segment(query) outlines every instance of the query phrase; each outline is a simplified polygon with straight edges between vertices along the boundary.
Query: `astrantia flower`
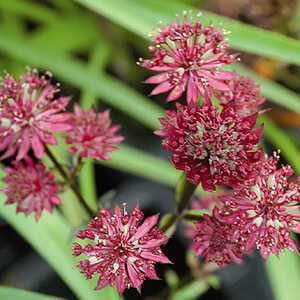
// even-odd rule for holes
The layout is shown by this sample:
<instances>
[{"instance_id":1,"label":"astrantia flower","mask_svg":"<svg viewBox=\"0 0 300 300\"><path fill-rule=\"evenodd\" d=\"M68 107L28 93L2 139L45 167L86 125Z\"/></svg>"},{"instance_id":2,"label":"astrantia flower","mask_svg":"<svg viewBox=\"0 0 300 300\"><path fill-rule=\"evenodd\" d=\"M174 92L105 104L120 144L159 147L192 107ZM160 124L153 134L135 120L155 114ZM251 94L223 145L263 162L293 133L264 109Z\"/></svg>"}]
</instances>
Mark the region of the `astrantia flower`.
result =
<instances>
[{"instance_id":1,"label":"astrantia flower","mask_svg":"<svg viewBox=\"0 0 300 300\"><path fill-rule=\"evenodd\" d=\"M245 116L258 112L258 107L264 103L266 99L261 95L260 88L251 78L236 74L228 83L229 89L225 91L221 91L216 94L217 98L219 99L221 103L226 105L229 104L233 105L234 108L240 115Z\"/></svg>"},{"instance_id":2,"label":"astrantia flower","mask_svg":"<svg viewBox=\"0 0 300 300\"><path fill-rule=\"evenodd\" d=\"M190 248L195 251L197 256L205 256L205 262L215 262L221 267L225 266L232 261L239 263L241 262L244 250L244 242L237 233L238 231L238 227L224 222L220 219L218 207L213 210L213 216L204 215L202 221L196 223L195 226L193 236L193 242Z\"/></svg>"},{"instance_id":3,"label":"astrantia flower","mask_svg":"<svg viewBox=\"0 0 300 300\"><path fill-rule=\"evenodd\" d=\"M77 237L81 239L87 239L89 243L84 248L79 244L75 242L73 251L75 256L82 254L89 258L85 260L81 260L78 266L88 279L98 274L99 278L96 290L99 290L108 285L112 286L116 285L118 293L122 294L126 288L134 287L140 291L142 284L146 277L153 279L158 279L154 266L155 262L166 263L170 263L169 259L163 254L159 247L167 241L167 239L158 228L154 227L158 220L158 215L154 215L145 219L145 220L140 226L139 224L143 218L143 214L137 205L128 215L126 210L122 211L116 204L113 214L105 208L100 209L99 217L89 222L89 228L78 233Z\"/></svg>"},{"instance_id":4,"label":"astrantia flower","mask_svg":"<svg viewBox=\"0 0 300 300\"><path fill-rule=\"evenodd\" d=\"M262 166L262 169L254 184L252 179L250 183L245 182L244 186L240 187L234 191L232 195L224 196L222 199L226 208L226 213L230 216L231 222L236 222L237 219L245 222L244 230L248 231L250 235L248 241L258 248L262 257L267 259L271 252L278 256L280 250L285 248L298 253L297 247L295 242L291 237L289 230L300 233L300 186L295 182L289 182L288 179L294 172L290 166L284 166L280 169L274 170L274 165L278 160L278 156L269 158Z\"/></svg>"},{"instance_id":5,"label":"astrantia flower","mask_svg":"<svg viewBox=\"0 0 300 300\"><path fill-rule=\"evenodd\" d=\"M36 71L31 70L20 80L14 79L11 75L7 75L4 81L0 85L0 151L7 150L1 157L1 160L14 155L18 148L17 160L23 159L31 148L32 148L36 157L40 159L44 156L44 144L56 145L56 140L52 133L53 131L58 132L67 131L70 127L68 120L68 114L59 112L65 109L70 99L62 96L54 99L56 93L59 91L58 88L50 84L51 74L47 72L48 79L44 76L39 77Z\"/></svg>"},{"instance_id":6,"label":"astrantia flower","mask_svg":"<svg viewBox=\"0 0 300 300\"><path fill-rule=\"evenodd\" d=\"M8 186L0 190L8 196L5 204L10 204L17 203L17 213L22 212L27 216L34 211L36 220L39 219L44 209L52 212L54 205L58 205L62 202L57 196L57 187L54 183L54 179L55 177L53 171L46 171L46 167L41 163L35 164L32 158L26 157L24 161L13 161L13 167L5 167L4 170L7 174L7 176L3 178L3 182Z\"/></svg>"},{"instance_id":7,"label":"astrantia flower","mask_svg":"<svg viewBox=\"0 0 300 300\"><path fill-rule=\"evenodd\" d=\"M191 202L192 209L199 210L205 210L212 211L215 206L220 207L223 205L222 200L221 202L220 197L226 195L226 192L223 190L219 192L213 192L206 196L203 196L199 197L193 201Z\"/></svg>"},{"instance_id":8,"label":"astrantia flower","mask_svg":"<svg viewBox=\"0 0 300 300\"><path fill-rule=\"evenodd\" d=\"M187 102L197 102L199 95L206 95L210 97L214 89L222 91L229 90L226 80L231 80L233 73L218 69L222 66L230 64L235 60L236 56L227 54L228 45L223 36L225 30L221 29L216 29L211 25L203 27L200 21L193 22L184 15L184 22L181 24L178 17L176 22L159 30L159 35L154 39L153 46L149 46L149 50L152 55L151 59L141 60L142 66L154 71L162 71L163 73L148 78L145 82L151 84L160 84L150 93L154 95L171 91L167 97L167 101L172 101L178 99L187 88Z\"/></svg>"},{"instance_id":9,"label":"astrantia flower","mask_svg":"<svg viewBox=\"0 0 300 300\"><path fill-rule=\"evenodd\" d=\"M233 186L250 178L255 176L256 172L256 163L262 158L262 150L254 150L259 141L262 131L262 126L253 131L256 122L257 114L246 117L242 117L237 114L231 106L225 106L220 114L217 111L217 107L213 106L210 100L206 99L201 107L190 106L186 106L176 103L177 111L166 111L167 117L160 119L163 129L156 131L156 134L165 138L162 144L162 146L173 153L171 160L176 169L185 171L188 179L197 185L201 182L204 189L210 191L215 190L215 185L226 185Z\"/></svg>"},{"instance_id":10,"label":"astrantia flower","mask_svg":"<svg viewBox=\"0 0 300 300\"><path fill-rule=\"evenodd\" d=\"M111 158L106 153L116 150L116 144L120 143L123 139L123 137L115 134L119 129L118 125L111 126L111 121L109 111L107 110L101 113L96 114L93 107L83 112L77 104L74 105L74 113L72 123L73 124L72 128L64 138L67 144L71 144L73 146L68 149L71 152L75 152L80 151L81 157L90 157L99 160L107 160Z\"/></svg>"}]
</instances>

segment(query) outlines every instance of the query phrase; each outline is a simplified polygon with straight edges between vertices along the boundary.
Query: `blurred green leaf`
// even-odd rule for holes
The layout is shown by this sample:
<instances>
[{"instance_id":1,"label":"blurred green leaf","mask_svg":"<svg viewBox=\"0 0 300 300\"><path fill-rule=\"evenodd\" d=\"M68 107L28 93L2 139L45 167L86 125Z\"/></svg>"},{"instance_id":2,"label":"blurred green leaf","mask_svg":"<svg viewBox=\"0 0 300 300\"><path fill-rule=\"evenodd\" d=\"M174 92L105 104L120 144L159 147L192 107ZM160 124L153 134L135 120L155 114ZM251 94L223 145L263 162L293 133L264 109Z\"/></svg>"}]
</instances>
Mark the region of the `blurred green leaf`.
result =
<instances>
[{"instance_id":1,"label":"blurred green leaf","mask_svg":"<svg viewBox=\"0 0 300 300\"><path fill-rule=\"evenodd\" d=\"M4 286L0 286L0 299L7 300L16 300L20 299L25 300L63 300L63 298L59 298L43 294L37 293L32 292L14 288Z\"/></svg>"},{"instance_id":2,"label":"blurred green leaf","mask_svg":"<svg viewBox=\"0 0 300 300\"><path fill-rule=\"evenodd\" d=\"M165 1L149 0L138 1L132 0L97 0L75 0L96 12L102 14L116 23L124 27L145 38L155 28L158 21L168 22L173 22L175 18L175 14L181 15L184 10L192 10L197 14L199 9L195 7L187 5L179 1L173 0L163 0ZM203 14L201 18L202 22L207 24L212 23L218 27L223 26L227 31L231 31L229 38L230 45L235 48L244 51L281 60L290 63L300 65L300 42L296 40L275 32L265 30L225 17L206 11L201 10Z\"/></svg>"},{"instance_id":3,"label":"blurred green leaf","mask_svg":"<svg viewBox=\"0 0 300 300\"><path fill-rule=\"evenodd\" d=\"M82 51L87 50L95 44L101 37L100 29L95 19L88 14L84 14L80 13L76 14L73 13L72 15L64 14L57 16L56 22L47 26L43 26L33 33L28 41L32 45L44 47L51 49L53 53L59 52L64 53L72 51ZM70 29L74 32L76 32L76 38L70 33ZM105 44L104 40L102 44Z\"/></svg>"},{"instance_id":4,"label":"blurred green leaf","mask_svg":"<svg viewBox=\"0 0 300 300\"><path fill-rule=\"evenodd\" d=\"M206 277L206 279L205 279L208 284L215 289L219 289L221 285L220 278L218 276L214 275L209 275L211 276Z\"/></svg>"},{"instance_id":5,"label":"blurred green leaf","mask_svg":"<svg viewBox=\"0 0 300 300\"><path fill-rule=\"evenodd\" d=\"M171 289L176 289L178 286L180 282L180 280L177 274L174 270L170 269L169 269L167 270L166 270L165 274L165 278L168 285Z\"/></svg>"},{"instance_id":6,"label":"blurred green leaf","mask_svg":"<svg viewBox=\"0 0 300 300\"><path fill-rule=\"evenodd\" d=\"M264 122L265 126L264 127L264 132L270 142L278 149L280 149L281 153L286 159L291 166L292 166L298 175L300 172L300 152L297 146L292 139L269 118L265 115L261 115L259 118L260 121Z\"/></svg>"},{"instance_id":7,"label":"blurred green leaf","mask_svg":"<svg viewBox=\"0 0 300 300\"><path fill-rule=\"evenodd\" d=\"M280 257L278 258L271 254L267 261L265 263L274 294L276 300L298 300L300 293L300 265L299 258L298 254L286 250L280 253Z\"/></svg>"},{"instance_id":8,"label":"blurred green leaf","mask_svg":"<svg viewBox=\"0 0 300 300\"><path fill-rule=\"evenodd\" d=\"M7 1L0 1L0 10L3 10L5 13L10 12L8 13L13 13L19 16L26 17L32 20L37 21L43 23L55 23L57 18L55 12L47 7L43 5L29 1L19 0L11 0Z\"/></svg>"},{"instance_id":9,"label":"blurred green leaf","mask_svg":"<svg viewBox=\"0 0 300 300\"><path fill-rule=\"evenodd\" d=\"M191 300L196 299L205 293L208 289L208 285L203 281L192 281L179 289L175 292L172 298L172 300Z\"/></svg>"},{"instance_id":10,"label":"blurred green leaf","mask_svg":"<svg viewBox=\"0 0 300 300\"><path fill-rule=\"evenodd\" d=\"M118 150L111 154L111 160L98 162L99 164L134 174L157 182L174 186L178 179L180 174L180 172L174 169L169 162L146 153L140 150L124 145L120 145Z\"/></svg>"},{"instance_id":11,"label":"blurred green leaf","mask_svg":"<svg viewBox=\"0 0 300 300\"><path fill-rule=\"evenodd\" d=\"M78 264L78 260L72 256L72 245L71 236L72 228L60 214L56 210L51 214L45 211L38 223L35 220L33 214L27 217L21 214L17 215L15 205L4 206L4 201L5 195L0 192L0 214L19 234L23 236L42 257L55 269L58 274L72 290L76 294L78 298L84 300L119 299L116 290L109 287L99 292L94 290L97 279L90 280L86 280L84 276L74 267ZM0 176L2 179L5 173L1 170ZM3 185L2 180L0 185Z\"/></svg>"}]
</instances>

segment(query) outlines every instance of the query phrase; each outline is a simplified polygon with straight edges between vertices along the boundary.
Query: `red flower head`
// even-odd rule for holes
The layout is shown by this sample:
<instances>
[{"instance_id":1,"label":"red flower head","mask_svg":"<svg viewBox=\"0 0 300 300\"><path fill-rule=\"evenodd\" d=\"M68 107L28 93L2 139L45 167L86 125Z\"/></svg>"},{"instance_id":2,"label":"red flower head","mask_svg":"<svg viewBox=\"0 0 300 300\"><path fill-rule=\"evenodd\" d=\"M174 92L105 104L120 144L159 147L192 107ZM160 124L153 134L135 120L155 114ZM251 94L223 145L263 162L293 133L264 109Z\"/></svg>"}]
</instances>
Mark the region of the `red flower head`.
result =
<instances>
[{"instance_id":1,"label":"red flower head","mask_svg":"<svg viewBox=\"0 0 300 300\"><path fill-rule=\"evenodd\" d=\"M1 160L14 155L18 148L17 160L23 159L32 147L35 156L40 160L44 154L44 144L56 145L56 140L52 133L53 131L58 132L67 131L70 127L67 113L60 113L66 107L69 102L69 97L59 97L54 100L55 94L59 91L58 88L50 84L51 74L47 73L48 79L44 76L39 77L36 71L30 69L27 74L20 80L16 80L8 74L5 79L0 85L0 151L7 150L1 157Z\"/></svg>"},{"instance_id":2,"label":"red flower head","mask_svg":"<svg viewBox=\"0 0 300 300\"><path fill-rule=\"evenodd\" d=\"M96 272L100 275L96 289L99 290L108 285L113 286L116 284L118 293L122 294L126 288L134 287L140 291L141 286L146 277L153 279L158 279L154 266L155 262L166 263L170 263L169 259L163 254L159 247L167 241L167 239L158 228L154 227L158 220L158 215L154 215L145 219L141 226L139 224L143 218L143 214L137 205L128 216L126 210L122 211L116 204L113 214L105 208L101 209L99 217L89 222L89 229L78 232L77 237L81 239L88 239L91 243L83 248L77 243L74 244L74 255L77 256L81 254L88 256L87 260L81 260L78 266L85 275L87 279L91 279Z\"/></svg>"},{"instance_id":3,"label":"red flower head","mask_svg":"<svg viewBox=\"0 0 300 300\"><path fill-rule=\"evenodd\" d=\"M5 204L10 204L17 203L17 213L21 212L25 213L26 216L35 211L35 217L38 222L44 208L50 212L53 210L53 205L58 205L62 202L57 196L57 187L53 182L55 177L52 171L46 171L46 167L41 163L37 164L30 158L26 156L25 161L14 161L13 163L14 167L5 167L4 170L8 175L2 181L8 185L0 190L8 196Z\"/></svg>"},{"instance_id":4,"label":"red flower head","mask_svg":"<svg viewBox=\"0 0 300 300\"><path fill-rule=\"evenodd\" d=\"M184 22L181 24L178 17L176 22L159 30L159 34L154 40L154 45L148 48L153 58L145 60L141 59L141 65L151 70L164 72L149 78L144 82L152 84L160 84L150 93L154 95L171 91L168 96L167 101L172 101L178 99L187 87L187 102L197 102L199 95L203 95L211 96L211 90L229 90L226 80L230 80L233 76L233 73L218 69L222 66L230 64L235 60L236 55L230 55L226 53L229 46L224 40L224 29L216 29L211 25L203 27L200 21L193 22L187 19L186 14L184 14Z\"/></svg>"},{"instance_id":5,"label":"red flower head","mask_svg":"<svg viewBox=\"0 0 300 300\"><path fill-rule=\"evenodd\" d=\"M280 250L286 248L294 252L298 252L296 244L290 235L289 230L300 233L300 186L295 182L289 182L288 179L294 172L290 166L284 166L280 169L273 169L279 158L280 157L276 156L270 158L262 164L262 169L254 185L252 180L245 182L245 185L238 188L229 196L224 196L222 199L226 209L226 213L230 216L231 222L236 222L237 218L245 223L244 229L250 233L248 242L259 249L261 256L266 260L271 252L278 256Z\"/></svg>"},{"instance_id":6,"label":"red flower head","mask_svg":"<svg viewBox=\"0 0 300 300\"><path fill-rule=\"evenodd\" d=\"M83 111L80 108L76 103L74 107L73 124L72 129L68 132L68 136L64 137L67 144L71 144L73 146L67 150L74 152L80 151L81 157L90 157L99 160L107 160L111 158L106 153L116 150L115 145L119 143L123 140L123 137L114 134L120 129L118 125L111 126L111 121L108 109L101 113L96 114L93 108Z\"/></svg>"},{"instance_id":7,"label":"red flower head","mask_svg":"<svg viewBox=\"0 0 300 300\"><path fill-rule=\"evenodd\" d=\"M262 150L254 150L260 139L263 127L253 130L256 122L257 114L246 117L242 117L237 114L231 106L225 106L220 114L217 111L217 107L213 106L210 100L206 99L201 107L190 106L186 106L176 103L177 111L166 111L168 117L160 119L163 129L156 131L156 134L165 138L162 146L173 153L171 160L176 169L185 171L188 179L197 185L201 182L204 189L210 191L215 190L215 185L226 185L233 186L250 178L256 175L257 162L262 158Z\"/></svg>"},{"instance_id":8,"label":"red flower head","mask_svg":"<svg viewBox=\"0 0 300 300\"><path fill-rule=\"evenodd\" d=\"M204 210L213 211L213 209L216 205L216 207L221 207L223 206L223 202L220 199L221 196L226 195L226 191L224 190L219 191L221 192L213 192L208 195L199 197L196 199L191 203L192 209L197 210Z\"/></svg>"},{"instance_id":9,"label":"red flower head","mask_svg":"<svg viewBox=\"0 0 300 300\"><path fill-rule=\"evenodd\" d=\"M244 250L243 241L237 233L238 231L238 227L224 222L221 219L218 208L214 208L213 212L213 216L204 215L202 221L196 223L193 235L193 242L190 248L195 251L197 256L205 256L205 262L215 262L221 267L225 266L233 261L239 264L242 260Z\"/></svg>"},{"instance_id":10,"label":"red flower head","mask_svg":"<svg viewBox=\"0 0 300 300\"><path fill-rule=\"evenodd\" d=\"M228 85L229 89L224 91L219 91L216 95L217 97L223 105L231 104L234 108L240 115L245 116L256 113L258 111L258 107L264 103L266 99L262 95L261 97L260 88L251 78L235 74L232 80L229 81Z\"/></svg>"}]
</instances>

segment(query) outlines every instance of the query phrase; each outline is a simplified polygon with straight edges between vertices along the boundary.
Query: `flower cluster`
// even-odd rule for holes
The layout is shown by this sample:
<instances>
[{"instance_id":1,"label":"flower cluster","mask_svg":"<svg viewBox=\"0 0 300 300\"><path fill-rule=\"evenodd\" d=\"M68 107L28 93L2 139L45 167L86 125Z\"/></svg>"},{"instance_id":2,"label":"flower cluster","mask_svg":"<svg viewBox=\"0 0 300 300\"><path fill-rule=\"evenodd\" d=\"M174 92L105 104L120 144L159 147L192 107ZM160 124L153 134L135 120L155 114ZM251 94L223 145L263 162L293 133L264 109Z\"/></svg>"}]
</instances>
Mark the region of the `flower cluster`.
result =
<instances>
[{"instance_id":1,"label":"flower cluster","mask_svg":"<svg viewBox=\"0 0 300 300\"><path fill-rule=\"evenodd\" d=\"M107 160L111 158L106 153L116 150L116 144L119 144L123 139L123 137L114 134L120 129L118 125L111 126L111 122L109 112L108 110L102 113L96 114L93 108L91 108L85 111L81 111L79 105L75 104L74 109L74 114L72 117L72 128L68 131L68 135L64 137L66 143L73 145L68 150L71 152L75 152L80 151L80 157L90 157L99 160Z\"/></svg>"},{"instance_id":2,"label":"flower cluster","mask_svg":"<svg viewBox=\"0 0 300 300\"><path fill-rule=\"evenodd\" d=\"M233 191L231 195L224 196L222 199L227 217L233 224L241 219L245 224L245 228L248 232L248 243L255 245L263 258L267 259L271 252L278 256L280 250L286 248L292 251L298 252L295 241L291 238L289 230L300 233L300 225L299 221L300 213L300 188L297 183L287 180L294 172L290 166L284 166L274 170L274 165L276 166L278 158L280 157L276 156L268 159L262 166L261 174L256 178L256 182L246 182L241 186Z\"/></svg>"},{"instance_id":3,"label":"flower cluster","mask_svg":"<svg viewBox=\"0 0 300 300\"><path fill-rule=\"evenodd\" d=\"M191 236L194 240L190 248L195 251L197 256L205 256L205 262L215 262L220 266L224 266L233 261L239 264L242 260L244 249L244 244L243 237L237 234L238 226L234 226L223 221L219 215L219 211L216 207L213 211L213 216L205 214L202 221L195 224L195 228L192 233Z\"/></svg>"},{"instance_id":4,"label":"flower cluster","mask_svg":"<svg viewBox=\"0 0 300 300\"><path fill-rule=\"evenodd\" d=\"M57 144L53 132L67 132L71 127L69 123L69 114L62 113L70 101L69 97L61 96L55 99L56 95L59 91L57 87L50 84L52 75L49 73L40 77L36 70L30 70L19 80L14 79L11 75L7 74L0 87L0 151L6 150L4 154L0 157L2 159L12 156L18 151L16 159L21 161L27 154L31 147L37 159L42 159L45 151L44 144L53 145Z\"/></svg>"},{"instance_id":5,"label":"flower cluster","mask_svg":"<svg viewBox=\"0 0 300 300\"><path fill-rule=\"evenodd\" d=\"M186 89L186 104L176 103L176 110L166 110L166 116L160 119L162 128L154 132L163 138L162 146L172 153L170 160L176 169L184 171L187 179L196 185L201 184L206 191L214 191L217 185L231 188L231 193L223 192L206 197L202 201L192 205L192 209L206 209L211 214L207 214L192 228L188 228L186 234L193 239L192 248L198 256L204 256L206 262L214 262L223 267L232 261L241 262L244 253L248 255L255 247L259 250L262 257L266 259L272 251L276 256L284 248L298 252L295 242L290 235L290 231L299 232L300 226L300 212L299 177L297 182L287 181L294 171L289 166L277 167L279 159L278 154L268 158L258 146L263 130L263 125L256 128L257 115L265 111L259 111L265 99L260 93L260 89L251 78L239 75L234 72L224 72L221 67L230 64L236 59L236 55L228 54L228 45L224 39L224 30L202 25L199 19L194 22L185 15L182 23L178 17L174 24L160 28L159 33L149 48L152 58L148 59L141 59L140 64L150 70L162 72L147 79L146 83L159 85L152 91L152 95L169 92L167 101L179 100Z\"/></svg>"},{"instance_id":6,"label":"flower cluster","mask_svg":"<svg viewBox=\"0 0 300 300\"><path fill-rule=\"evenodd\" d=\"M181 24L178 15L176 22L159 30L158 36L154 38L153 45L148 48L153 58L149 59L141 59L142 66L154 71L164 72L149 78L144 82L151 84L159 84L150 94L154 95L170 91L166 101L174 101L181 97L184 91L187 90L187 94L186 98L188 103L197 103L199 95L210 97L215 90L220 91L229 91L228 80L232 79L233 73L219 69L220 67L230 64L236 59L236 55L228 54L227 51L229 47L224 38L224 29L216 29L213 25L203 26L199 20L193 22L191 18L189 21L185 13L183 24Z\"/></svg>"},{"instance_id":7,"label":"flower cluster","mask_svg":"<svg viewBox=\"0 0 300 300\"><path fill-rule=\"evenodd\" d=\"M157 262L164 263L170 263L169 259L163 254L160 248L167 240L167 237L155 226L158 220L158 215L154 215L145 219L141 226L140 223L143 218L143 214L138 206L133 209L130 214L127 213L126 208L122 209L116 205L113 213L104 208L101 209L98 217L89 222L89 228L81 231L76 235L80 239L88 239L88 244L84 247L75 242L73 252L75 256L82 254L89 258L81 261L78 266L88 279L92 278L95 274L99 275L98 283L96 289L99 290L108 285L112 286L116 285L118 293L121 294L128 288L132 287L140 291L142 284L146 277L157 280L158 278L153 265Z\"/></svg>"},{"instance_id":8,"label":"flower cluster","mask_svg":"<svg viewBox=\"0 0 300 300\"><path fill-rule=\"evenodd\" d=\"M7 187L0 189L7 197L5 204L10 204L17 203L17 213L22 212L26 215L28 215L35 210L35 219L38 221L44 209L45 209L52 213L53 205L59 205L61 202L57 195L57 187L54 181L55 176L53 171L46 171L45 165L41 163L36 164L30 157L26 157L24 161L13 161L13 167L5 167L4 170L8 175L1 180L8 185Z\"/></svg>"},{"instance_id":9,"label":"flower cluster","mask_svg":"<svg viewBox=\"0 0 300 300\"><path fill-rule=\"evenodd\" d=\"M259 251L261 255L265 260L272 253L278 256L281 249L288 249L298 253L297 245L290 235L290 230L300 234L300 225L299 221L300 213L300 188L298 183L287 180L293 173L291 166L283 166L278 169L277 167L279 156L275 155L274 157L267 158L262 162L259 176L244 183L229 193L224 193L219 196L218 200L211 198L218 204L214 208L212 216L206 214L201 221L196 223L194 228L187 228L187 235L195 240L191 246L198 256L205 256L206 262L214 262L223 267L232 261L237 262L241 261L243 253L248 254L256 247Z\"/></svg>"},{"instance_id":10,"label":"flower cluster","mask_svg":"<svg viewBox=\"0 0 300 300\"><path fill-rule=\"evenodd\" d=\"M257 165L262 156L262 150L255 150L261 136L262 130L262 126L254 130L257 114L246 117L240 117L230 105L225 106L221 113L217 112L217 107L213 106L210 100L206 98L201 107L190 106L186 106L176 103L177 111L167 111L167 117L159 119L163 127L155 133L165 138L162 145L173 154L171 161L175 168L186 172L187 178L197 185L201 182L204 189L210 191L215 190L215 185L227 186L234 186L256 175Z\"/></svg>"},{"instance_id":11,"label":"flower cluster","mask_svg":"<svg viewBox=\"0 0 300 300\"><path fill-rule=\"evenodd\" d=\"M74 152L80 151L81 157L89 157L99 160L109 160L107 153L115 150L117 144L124 139L116 134L120 126L111 126L109 111L97 114L92 108L82 112L77 104L74 108L75 113L66 112L64 111L70 100L70 97L58 96L59 88L51 84L52 75L48 72L40 76L36 70L29 69L27 73L18 80L8 73L0 84L0 151L4 151L0 159L4 159L16 155L16 159L12 161L13 167L3 168L7 175L3 180L8 186L1 190L7 195L6 204L17 203L17 212L23 212L27 215L35 211L37 221L40 217L44 208L51 212L54 205L59 205L61 201L57 195L58 190L53 171L47 171L44 164L35 162L30 156L31 148L36 159L42 159L46 151L52 158L48 145L55 145L57 141L54 134L58 132L66 133L65 140L67 144L73 144L69 151ZM71 178L61 167L65 181Z\"/></svg>"},{"instance_id":12,"label":"flower cluster","mask_svg":"<svg viewBox=\"0 0 300 300\"><path fill-rule=\"evenodd\" d=\"M236 74L228 83L229 89L225 91L221 91L216 94L222 105L232 104L236 112L242 116L246 116L257 112L259 106L260 106L265 102L265 98L260 94L260 87L250 78Z\"/></svg>"}]
</instances>

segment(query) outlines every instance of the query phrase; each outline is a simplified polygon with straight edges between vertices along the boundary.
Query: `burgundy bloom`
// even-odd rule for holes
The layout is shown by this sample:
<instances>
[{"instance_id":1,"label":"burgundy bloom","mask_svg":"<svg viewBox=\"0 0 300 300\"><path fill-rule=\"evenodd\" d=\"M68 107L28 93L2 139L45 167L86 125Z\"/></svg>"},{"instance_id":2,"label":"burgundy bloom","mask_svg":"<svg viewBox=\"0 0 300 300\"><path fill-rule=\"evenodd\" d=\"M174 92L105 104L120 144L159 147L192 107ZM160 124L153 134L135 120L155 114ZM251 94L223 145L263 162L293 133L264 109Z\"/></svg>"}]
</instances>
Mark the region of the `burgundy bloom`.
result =
<instances>
[{"instance_id":1,"label":"burgundy bloom","mask_svg":"<svg viewBox=\"0 0 300 300\"><path fill-rule=\"evenodd\" d=\"M262 164L262 169L254 184L252 179L243 186L236 188L232 195L224 196L222 200L225 206L225 211L229 216L229 223L235 223L241 220L245 223L244 230L249 232L248 243L258 248L262 257L266 260L271 252L278 256L281 249L285 248L298 253L297 247L295 242L291 237L289 230L300 233L300 186L295 182L289 182L288 179L294 172L290 166L283 166L279 169L274 170L274 166L277 164L279 157L275 156L270 158Z\"/></svg>"},{"instance_id":2,"label":"burgundy bloom","mask_svg":"<svg viewBox=\"0 0 300 300\"><path fill-rule=\"evenodd\" d=\"M4 170L7 174L7 176L3 178L3 182L8 186L0 190L8 196L5 204L10 204L17 203L16 213L23 212L26 216L35 211L35 217L38 222L44 208L50 212L52 212L54 205L58 205L62 202L57 196L57 186L53 183L55 178L53 171L46 171L45 165L41 163L35 164L32 158L26 157L24 161L13 161L13 167L5 167Z\"/></svg>"},{"instance_id":3,"label":"burgundy bloom","mask_svg":"<svg viewBox=\"0 0 300 300\"><path fill-rule=\"evenodd\" d=\"M68 150L71 152L75 152L80 151L81 157L90 157L99 160L107 160L111 158L106 154L117 149L115 146L123 140L123 137L115 134L119 129L118 125L111 126L111 121L108 109L101 113L96 114L93 108L83 111L80 108L76 103L74 106L74 113L72 123L73 124L72 129L68 132L68 136L64 137L66 143L73 145Z\"/></svg>"},{"instance_id":4,"label":"burgundy bloom","mask_svg":"<svg viewBox=\"0 0 300 300\"><path fill-rule=\"evenodd\" d=\"M230 64L236 59L236 55L231 55L227 54L228 45L223 36L225 30L221 29L216 29L211 25L203 27L200 21L192 22L192 20L188 20L185 13L183 23L181 24L178 15L176 22L159 30L159 35L154 39L153 46L148 47L152 57L151 59L140 59L142 66L154 71L164 72L149 78L144 82L151 84L159 84L150 95L154 95L170 91L166 101L173 101L181 97L182 93L187 89L187 102L197 102L199 95L206 95L210 97L212 95L211 90L216 90L225 91L229 90L228 84L225 82L233 77L233 73L219 69L219 67Z\"/></svg>"},{"instance_id":5,"label":"burgundy bloom","mask_svg":"<svg viewBox=\"0 0 300 300\"><path fill-rule=\"evenodd\" d=\"M257 118L257 114L245 117L239 116L230 105L225 106L219 114L217 111L217 107L213 106L210 100L206 99L201 107L190 106L186 106L176 103L177 111L166 111L167 117L160 119L163 129L156 131L156 134L165 138L162 144L164 148L173 153L171 160L176 169L185 171L188 179L197 185L201 182L204 189L210 191L215 190L215 185L228 185L233 187L237 184L246 180L256 175L257 162L262 158L262 150L255 150L261 136L263 127L253 130Z\"/></svg>"},{"instance_id":6,"label":"burgundy bloom","mask_svg":"<svg viewBox=\"0 0 300 300\"><path fill-rule=\"evenodd\" d=\"M257 112L259 107L264 103L266 99L261 95L260 88L251 78L236 74L228 83L229 90L219 91L216 95L217 97L223 105L231 104L234 108L240 115L245 116L253 114Z\"/></svg>"},{"instance_id":7,"label":"burgundy bloom","mask_svg":"<svg viewBox=\"0 0 300 300\"><path fill-rule=\"evenodd\" d=\"M56 139L51 132L59 132L67 131L70 127L67 113L60 113L66 107L69 102L69 97L59 97L54 100L55 94L59 91L58 88L50 84L51 78L51 74L46 72L47 78L44 76L39 77L36 71L30 70L18 81L8 74L0 86L0 151L7 150L0 158L3 159L14 155L18 148L17 160L23 159L32 147L35 156L40 160L44 154L44 144L55 145Z\"/></svg>"},{"instance_id":8,"label":"burgundy bloom","mask_svg":"<svg viewBox=\"0 0 300 300\"><path fill-rule=\"evenodd\" d=\"M159 247L168 240L156 226L158 219L158 215L154 215L145 219L143 223L139 225L143 218L143 214L137 205L128 216L125 207L123 212L116 204L113 215L109 210L103 208L100 210L99 217L92 220L89 224L89 228L78 233L77 237L81 239L88 239L89 243L84 248L79 244L75 242L73 251L75 256L82 254L86 255L88 259L80 261L78 266L85 275L87 279L91 279L95 273L100 275L96 289L99 290L108 285L112 286L116 285L118 293L122 294L126 288L132 287L140 291L142 284L146 277L153 279L158 279L154 266L155 262L166 263L170 263L169 259L163 254Z\"/></svg>"},{"instance_id":9,"label":"burgundy bloom","mask_svg":"<svg viewBox=\"0 0 300 300\"><path fill-rule=\"evenodd\" d=\"M221 268L233 261L239 264L242 260L244 249L244 244L243 240L238 233L238 227L224 222L222 220L218 208L214 208L213 212L213 216L204 215L202 221L196 223L192 236L194 240L191 247L196 253L197 256L205 256L205 262L216 262Z\"/></svg>"},{"instance_id":10,"label":"burgundy bloom","mask_svg":"<svg viewBox=\"0 0 300 300\"><path fill-rule=\"evenodd\" d=\"M216 207L221 207L223 206L223 202L220 199L220 197L226 195L226 191L224 190L223 190L219 192L213 192L208 195L199 197L193 201L191 202L192 209L199 210L204 210L213 211L213 209L216 205Z\"/></svg>"}]
</instances>

